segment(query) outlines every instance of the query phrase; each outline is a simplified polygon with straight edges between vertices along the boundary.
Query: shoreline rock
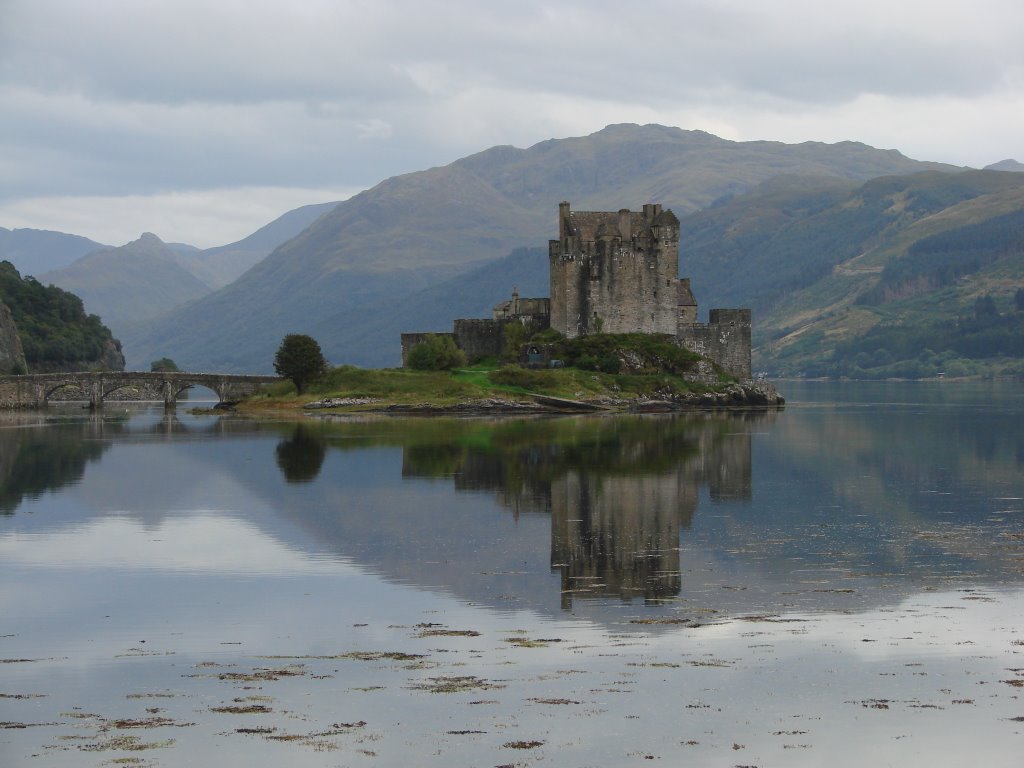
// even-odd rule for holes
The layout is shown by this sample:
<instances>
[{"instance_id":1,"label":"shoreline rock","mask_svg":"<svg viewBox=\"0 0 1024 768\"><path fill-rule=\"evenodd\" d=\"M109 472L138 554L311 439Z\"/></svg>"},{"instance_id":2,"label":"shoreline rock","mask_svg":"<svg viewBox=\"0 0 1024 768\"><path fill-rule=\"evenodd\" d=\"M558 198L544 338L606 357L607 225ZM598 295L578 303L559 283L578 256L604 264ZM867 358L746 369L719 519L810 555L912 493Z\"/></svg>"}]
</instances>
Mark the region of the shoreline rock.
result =
<instances>
[{"instance_id":1,"label":"shoreline rock","mask_svg":"<svg viewBox=\"0 0 1024 768\"><path fill-rule=\"evenodd\" d=\"M400 415L462 415L578 413L590 411L652 413L707 409L758 408L782 407L786 402L771 383L765 382L747 382L730 385L720 392L690 393L683 395L668 395L649 398L625 399L603 398L585 401L576 401L536 394L532 402L494 398L468 400L448 405L441 405L430 402L380 405L360 412ZM324 398L304 405L302 410L323 410L349 406L371 406L382 401L374 398Z\"/></svg>"}]
</instances>

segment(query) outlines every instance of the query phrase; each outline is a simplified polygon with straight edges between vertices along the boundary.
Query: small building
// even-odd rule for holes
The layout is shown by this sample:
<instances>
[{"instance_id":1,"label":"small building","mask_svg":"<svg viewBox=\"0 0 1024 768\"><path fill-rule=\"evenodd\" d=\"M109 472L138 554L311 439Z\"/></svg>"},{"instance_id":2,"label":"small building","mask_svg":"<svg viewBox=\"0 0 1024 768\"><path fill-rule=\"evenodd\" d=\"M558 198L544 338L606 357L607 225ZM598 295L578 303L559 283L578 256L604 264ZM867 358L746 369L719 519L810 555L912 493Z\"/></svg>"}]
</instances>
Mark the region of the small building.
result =
<instances>
[{"instance_id":1,"label":"small building","mask_svg":"<svg viewBox=\"0 0 1024 768\"><path fill-rule=\"evenodd\" d=\"M511 299L495 305L492 312L492 319L497 320L516 320L524 324L535 323L548 324L550 316L550 298L520 298L517 289L513 288Z\"/></svg>"}]
</instances>

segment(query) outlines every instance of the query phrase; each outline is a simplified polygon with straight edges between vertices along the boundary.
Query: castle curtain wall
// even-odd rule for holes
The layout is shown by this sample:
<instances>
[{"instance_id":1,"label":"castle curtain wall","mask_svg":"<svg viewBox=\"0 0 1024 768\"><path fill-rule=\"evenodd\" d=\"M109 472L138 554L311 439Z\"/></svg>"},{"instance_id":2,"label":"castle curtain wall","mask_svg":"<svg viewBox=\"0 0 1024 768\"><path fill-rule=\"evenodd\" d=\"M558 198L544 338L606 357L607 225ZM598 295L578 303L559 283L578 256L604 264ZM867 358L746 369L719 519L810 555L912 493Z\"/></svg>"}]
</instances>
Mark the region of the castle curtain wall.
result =
<instances>
[{"instance_id":1,"label":"castle curtain wall","mask_svg":"<svg viewBox=\"0 0 1024 768\"><path fill-rule=\"evenodd\" d=\"M709 313L709 322L705 324L697 323L679 323L677 335L677 343L684 348L704 356L718 364L723 370L740 379L751 379L751 311L747 309L712 309Z\"/></svg>"}]
</instances>

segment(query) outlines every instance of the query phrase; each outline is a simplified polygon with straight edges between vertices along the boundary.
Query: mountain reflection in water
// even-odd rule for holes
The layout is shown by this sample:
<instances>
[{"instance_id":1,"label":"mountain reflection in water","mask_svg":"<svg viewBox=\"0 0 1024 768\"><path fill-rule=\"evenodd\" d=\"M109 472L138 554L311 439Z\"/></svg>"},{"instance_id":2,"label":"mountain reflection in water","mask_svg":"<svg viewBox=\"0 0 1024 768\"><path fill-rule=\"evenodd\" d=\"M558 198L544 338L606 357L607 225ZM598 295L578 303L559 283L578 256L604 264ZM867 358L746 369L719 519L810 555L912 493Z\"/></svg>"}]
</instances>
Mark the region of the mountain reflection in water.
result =
<instances>
[{"instance_id":1,"label":"mountain reflection in water","mask_svg":"<svg viewBox=\"0 0 1024 768\"><path fill-rule=\"evenodd\" d=\"M507 610L531 609L547 615L584 615L599 621L621 621L623 602L637 604L633 614L697 621L716 616L807 610L858 610L889 604L910 593L958 585L1018 585L1022 578L1024 407L999 389L973 394L962 404L920 398L930 390L910 386L846 404L807 402L784 411L479 419L351 417L290 423L162 413L8 416L0 433L0 489L5 533L74 530L79 521L115 517L171 537L167 525L186 516L243 521L249 531L303 559L352 563L392 582L449 593L462 601ZM901 393L918 398L902 404L894 399Z\"/></svg>"}]
</instances>

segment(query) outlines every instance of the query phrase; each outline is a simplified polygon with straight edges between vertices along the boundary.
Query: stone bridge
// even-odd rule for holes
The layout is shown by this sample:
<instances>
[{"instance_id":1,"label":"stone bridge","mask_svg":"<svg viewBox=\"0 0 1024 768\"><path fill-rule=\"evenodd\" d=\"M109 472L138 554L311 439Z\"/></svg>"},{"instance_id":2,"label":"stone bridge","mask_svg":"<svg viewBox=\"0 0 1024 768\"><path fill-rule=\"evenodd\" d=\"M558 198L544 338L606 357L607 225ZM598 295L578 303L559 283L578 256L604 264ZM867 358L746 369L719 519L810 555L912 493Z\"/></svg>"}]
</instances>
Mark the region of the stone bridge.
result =
<instances>
[{"instance_id":1,"label":"stone bridge","mask_svg":"<svg viewBox=\"0 0 1024 768\"><path fill-rule=\"evenodd\" d=\"M203 386L215 392L221 403L237 401L258 391L261 386L284 381L281 377L272 376L177 372L80 372L76 373L42 373L13 376L0 376L0 407L13 408L41 408L46 406L51 396L60 389L69 387L81 391L93 409L102 408L106 399L120 390L136 388L163 400L166 409L174 409L179 395L192 386Z\"/></svg>"}]
</instances>

